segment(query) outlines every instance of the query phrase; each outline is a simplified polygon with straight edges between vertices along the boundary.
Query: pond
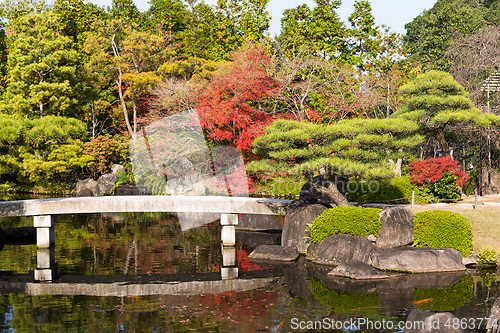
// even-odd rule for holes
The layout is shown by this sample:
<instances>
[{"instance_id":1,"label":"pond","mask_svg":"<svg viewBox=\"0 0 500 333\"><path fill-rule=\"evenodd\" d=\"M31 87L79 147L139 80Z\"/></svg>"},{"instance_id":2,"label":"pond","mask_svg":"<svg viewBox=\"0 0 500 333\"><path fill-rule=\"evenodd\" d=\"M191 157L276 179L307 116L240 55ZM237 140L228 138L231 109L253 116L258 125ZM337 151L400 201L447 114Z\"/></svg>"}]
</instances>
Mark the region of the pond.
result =
<instances>
[{"instance_id":1,"label":"pond","mask_svg":"<svg viewBox=\"0 0 500 333\"><path fill-rule=\"evenodd\" d=\"M328 268L300 260L296 263L279 265L257 264L247 259L247 255L259 244L280 244L280 234L238 232L235 250L238 279L221 280L222 252L220 238L220 224L216 222L183 232L175 215L160 213L64 215L59 217L55 228L56 242L52 253L57 276L52 283L34 282L34 272L37 268L37 246L6 244L0 252L0 320L2 332L259 332L321 331L318 322L325 332L401 332L397 325L405 323L412 310L448 312L454 316L448 324L466 323L464 332L486 332L486 319L481 324L479 318L488 318L493 304L500 295L500 285L497 280L497 271L468 271L464 273L397 275L386 281L360 282L327 276ZM2 228L31 226L31 218L0 218Z\"/></svg>"}]
</instances>

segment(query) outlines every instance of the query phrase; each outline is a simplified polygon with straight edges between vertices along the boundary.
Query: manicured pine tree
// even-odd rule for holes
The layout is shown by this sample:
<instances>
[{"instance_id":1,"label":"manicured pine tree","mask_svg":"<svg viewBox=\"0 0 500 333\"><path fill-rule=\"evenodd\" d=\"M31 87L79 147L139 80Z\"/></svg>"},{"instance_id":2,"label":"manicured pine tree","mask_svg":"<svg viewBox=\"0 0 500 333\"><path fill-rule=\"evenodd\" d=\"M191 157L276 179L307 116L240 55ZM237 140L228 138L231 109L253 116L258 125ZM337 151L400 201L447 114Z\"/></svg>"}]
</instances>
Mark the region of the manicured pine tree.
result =
<instances>
[{"instance_id":1,"label":"manicured pine tree","mask_svg":"<svg viewBox=\"0 0 500 333\"><path fill-rule=\"evenodd\" d=\"M430 71L416 77L413 81L403 86L399 89L400 93L409 96L407 102L392 116L415 121L420 125L420 130L429 135L435 137L444 155L447 155L449 151L449 145L445 138L445 133L447 125L470 124L480 127L485 127L495 124L500 124L500 117L492 114L486 114L477 109L468 97L468 94L461 85L457 83L451 75L445 72L437 71Z\"/></svg>"},{"instance_id":2,"label":"manicured pine tree","mask_svg":"<svg viewBox=\"0 0 500 333\"><path fill-rule=\"evenodd\" d=\"M311 175L319 174L321 170L329 181L325 186L317 185L317 190L328 196L339 206L345 206L349 205L347 198L341 194L336 185L336 176L349 178L355 176L363 178L382 178L394 176L393 166L389 160L395 160L408 154L408 150L421 142L422 136L414 133L419 127L413 122L401 119L356 119L342 120L332 125L325 125L287 120L278 120L265 130L266 134L256 139L253 144L253 152L264 159L247 164L247 170L254 173L263 172L278 172L283 171Z\"/></svg>"}]
</instances>

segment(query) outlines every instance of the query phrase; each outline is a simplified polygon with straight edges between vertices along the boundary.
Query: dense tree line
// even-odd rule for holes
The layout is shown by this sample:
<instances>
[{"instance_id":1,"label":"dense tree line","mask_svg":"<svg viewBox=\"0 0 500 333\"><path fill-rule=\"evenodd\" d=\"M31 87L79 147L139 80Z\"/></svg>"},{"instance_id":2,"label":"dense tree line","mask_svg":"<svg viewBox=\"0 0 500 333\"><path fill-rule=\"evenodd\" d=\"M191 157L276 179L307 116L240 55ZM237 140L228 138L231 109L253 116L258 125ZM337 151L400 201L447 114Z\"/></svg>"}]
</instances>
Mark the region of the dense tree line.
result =
<instances>
[{"instance_id":1,"label":"dense tree line","mask_svg":"<svg viewBox=\"0 0 500 333\"><path fill-rule=\"evenodd\" d=\"M96 177L107 169L106 156L113 156L113 162L127 163L127 153L113 153L128 138L134 138L147 125L163 117L190 109L197 109L207 139L214 144L235 146L243 150L245 158L254 159L252 144L276 119L311 123L321 128L351 120L392 118L402 126L409 120L418 124L416 131L436 144L443 155L455 144L450 134L457 126L490 127L497 123L492 117L483 117L474 106L478 99L467 100L463 87L489 74L488 69L476 74L464 68L469 55L461 51L459 41L466 38L480 40L482 31L491 31L497 23L498 2L440 1L406 25L408 33L404 38L384 26L376 26L369 1L357 0L346 23L338 16L339 0L316 0L314 7L303 5L284 11L279 36L269 37L270 16L266 9L269 0L219 0L215 6L194 0L152 0L148 11L140 12L131 0L113 0L111 8L104 8L82 0L57 0L53 7L33 6L31 0L25 0L1 13L5 21L0 40L0 121L6 125L0 127L0 158L6 161L0 168L0 184L20 184L48 188L55 184L69 184L77 174L86 173ZM453 73L464 73L453 87L435 95L426 93L433 89L421 89L417 76L428 69L448 70ZM456 113L451 117L434 113L432 104L442 94L452 94L444 97ZM401 159L402 155L397 141L382 155ZM374 142L387 135L397 139L397 132L378 129L372 135ZM371 123L361 122L359 126L370 133ZM434 74L436 82L455 80ZM360 149L356 139L344 147ZM426 119L421 107L424 103L430 111ZM62 164L59 168L50 167L56 159ZM366 142L363 149L374 150ZM65 134L54 132L59 127Z\"/></svg>"}]
</instances>

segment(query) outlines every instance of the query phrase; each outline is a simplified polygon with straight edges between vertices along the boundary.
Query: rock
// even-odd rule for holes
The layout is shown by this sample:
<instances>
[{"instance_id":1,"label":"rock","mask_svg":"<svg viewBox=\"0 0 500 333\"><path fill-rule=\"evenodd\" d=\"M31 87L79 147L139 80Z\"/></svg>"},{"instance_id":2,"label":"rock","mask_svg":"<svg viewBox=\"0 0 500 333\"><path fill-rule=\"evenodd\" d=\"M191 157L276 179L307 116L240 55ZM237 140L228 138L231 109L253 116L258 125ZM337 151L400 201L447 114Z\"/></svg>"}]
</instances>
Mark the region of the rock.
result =
<instances>
[{"instance_id":1,"label":"rock","mask_svg":"<svg viewBox=\"0 0 500 333\"><path fill-rule=\"evenodd\" d=\"M79 192L83 190L84 189L89 189L92 191L95 187L97 184L98 183L94 180L90 178L86 178L88 179L84 179L77 182L76 187L76 191Z\"/></svg>"},{"instance_id":2,"label":"rock","mask_svg":"<svg viewBox=\"0 0 500 333\"><path fill-rule=\"evenodd\" d=\"M279 244L278 240L282 233L274 232L268 232L248 231L236 230L236 242L246 244L254 248L260 245L274 245Z\"/></svg>"},{"instance_id":3,"label":"rock","mask_svg":"<svg viewBox=\"0 0 500 333\"><path fill-rule=\"evenodd\" d=\"M238 218L238 224L235 229L238 230L261 231L281 231L282 227L275 217L271 215L266 215L248 214Z\"/></svg>"},{"instance_id":4,"label":"rock","mask_svg":"<svg viewBox=\"0 0 500 333\"><path fill-rule=\"evenodd\" d=\"M329 276L339 276L346 277L358 280L375 279L382 279L390 277L386 274L363 262L354 259L338 266L328 273Z\"/></svg>"},{"instance_id":5,"label":"rock","mask_svg":"<svg viewBox=\"0 0 500 333\"><path fill-rule=\"evenodd\" d=\"M253 251L248 255L248 259L253 260L265 260L288 261L294 261L299 257L299 253L296 247L294 246L285 247L277 245L260 245Z\"/></svg>"},{"instance_id":6,"label":"rock","mask_svg":"<svg viewBox=\"0 0 500 333\"><path fill-rule=\"evenodd\" d=\"M92 190L88 188L84 188L81 190L77 192L76 197L85 197L94 196L94 194Z\"/></svg>"},{"instance_id":7,"label":"rock","mask_svg":"<svg viewBox=\"0 0 500 333\"><path fill-rule=\"evenodd\" d=\"M414 238L414 218L415 216L413 212L407 208L401 207L396 207L382 211L380 214L381 227L379 231L376 243L376 249L382 249L393 248L407 245L412 243Z\"/></svg>"},{"instance_id":8,"label":"rock","mask_svg":"<svg viewBox=\"0 0 500 333\"><path fill-rule=\"evenodd\" d=\"M309 237L308 224L312 223L323 211L329 207L319 204L307 204L307 202L298 199L290 204L287 210L284 223L282 237L282 246L296 246L299 252L304 253L306 252L309 241L307 237Z\"/></svg>"},{"instance_id":9,"label":"rock","mask_svg":"<svg viewBox=\"0 0 500 333\"><path fill-rule=\"evenodd\" d=\"M119 186L114 189L113 194L114 195L122 196L129 195L145 195L149 194L145 186L143 185L120 184Z\"/></svg>"},{"instance_id":10,"label":"rock","mask_svg":"<svg viewBox=\"0 0 500 333\"><path fill-rule=\"evenodd\" d=\"M19 227L17 228L9 228L4 231L5 242L12 244L26 245L29 244L36 244L36 227Z\"/></svg>"},{"instance_id":11,"label":"rock","mask_svg":"<svg viewBox=\"0 0 500 333\"><path fill-rule=\"evenodd\" d=\"M453 321L460 323L459 318L449 312L432 313L432 312L417 310L412 310L408 316L407 320L405 324L405 328L403 332L408 333L430 333L434 332L447 333L447 332L454 333L458 333L463 331L459 328L453 327ZM445 325L447 322L452 324L450 325Z\"/></svg>"},{"instance_id":12,"label":"rock","mask_svg":"<svg viewBox=\"0 0 500 333\"><path fill-rule=\"evenodd\" d=\"M299 199L311 203L317 203L329 206L334 203L332 199L326 195L316 190L311 184L315 184L322 185L326 187L330 182L324 176L320 175L312 178L303 186L300 192ZM337 187L342 194L345 194L348 180L342 177L335 176Z\"/></svg>"},{"instance_id":13,"label":"rock","mask_svg":"<svg viewBox=\"0 0 500 333\"><path fill-rule=\"evenodd\" d=\"M127 173L127 169L121 165L117 164L113 164L113 166L111 168L111 172L116 174L121 173Z\"/></svg>"},{"instance_id":14,"label":"rock","mask_svg":"<svg viewBox=\"0 0 500 333\"><path fill-rule=\"evenodd\" d=\"M377 237L372 234L370 234L367 238L370 242L375 243L377 241Z\"/></svg>"},{"instance_id":15,"label":"rock","mask_svg":"<svg viewBox=\"0 0 500 333\"><path fill-rule=\"evenodd\" d=\"M500 331L500 297L498 297L495 301L490 311L489 319L487 327L487 329L491 329L492 330L487 332L495 333L499 333Z\"/></svg>"},{"instance_id":16,"label":"rock","mask_svg":"<svg viewBox=\"0 0 500 333\"><path fill-rule=\"evenodd\" d=\"M117 174L111 173L109 174L105 174L103 175L99 178L95 187L93 190L94 195L99 196L109 193L116 184L120 178Z\"/></svg>"},{"instance_id":17,"label":"rock","mask_svg":"<svg viewBox=\"0 0 500 333\"><path fill-rule=\"evenodd\" d=\"M463 264L467 266L468 265L476 265L478 261L479 257L476 255L470 255L466 257L463 257L462 262Z\"/></svg>"},{"instance_id":18,"label":"rock","mask_svg":"<svg viewBox=\"0 0 500 333\"><path fill-rule=\"evenodd\" d=\"M423 247L418 248L408 247L399 247L401 248L383 249L374 251L371 255L371 265L379 269L384 270L411 272L437 272L462 271L466 269L462 262L462 256L460 252L454 249L448 248L444 249Z\"/></svg>"},{"instance_id":19,"label":"rock","mask_svg":"<svg viewBox=\"0 0 500 333\"><path fill-rule=\"evenodd\" d=\"M307 250L307 259L312 260L317 263L332 265L338 265L354 259L369 264L370 254L374 249L373 245L366 237L346 235L344 234L335 234L329 236L321 241L320 243L312 243Z\"/></svg>"}]
</instances>

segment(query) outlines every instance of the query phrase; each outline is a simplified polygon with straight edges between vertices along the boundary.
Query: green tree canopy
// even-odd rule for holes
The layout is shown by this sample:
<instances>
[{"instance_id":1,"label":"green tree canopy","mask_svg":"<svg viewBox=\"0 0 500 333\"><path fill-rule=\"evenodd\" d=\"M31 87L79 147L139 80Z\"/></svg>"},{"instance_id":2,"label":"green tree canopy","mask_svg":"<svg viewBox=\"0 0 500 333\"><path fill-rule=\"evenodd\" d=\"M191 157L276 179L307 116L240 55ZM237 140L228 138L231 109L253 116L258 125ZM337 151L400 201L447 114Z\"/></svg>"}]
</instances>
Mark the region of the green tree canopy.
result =
<instances>
[{"instance_id":1,"label":"green tree canopy","mask_svg":"<svg viewBox=\"0 0 500 333\"><path fill-rule=\"evenodd\" d=\"M13 31L9 34L9 41L8 72L10 77L2 108L5 113L20 113L30 116L36 114L41 117L48 114L64 115L66 110L77 101L69 97L72 89L68 79L74 75L76 52L70 49L71 40L67 37L62 35L58 29L59 16L48 11L41 14L29 14L21 17L12 27Z\"/></svg>"},{"instance_id":2,"label":"green tree canopy","mask_svg":"<svg viewBox=\"0 0 500 333\"><path fill-rule=\"evenodd\" d=\"M447 73L439 71L430 71L416 77L414 80L400 88L399 92L409 96L407 102L392 116L414 121L420 124L422 130L426 133L435 137L445 155L449 150L449 146L445 138L445 130L447 125L471 123L470 124L480 127L484 127L500 123L500 117L492 114L486 114L477 109L467 96L468 94L461 85L457 83L451 75Z\"/></svg>"},{"instance_id":3,"label":"green tree canopy","mask_svg":"<svg viewBox=\"0 0 500 333\"><path fill-rule=\"evenodd\" d=\"M348 205L348 201L338 190L334 181L335 176L348 177L356 176L364 178L381 178L394 176L394 165L389 162L406 155L409 149L416 145L422 140L422 136L414 132L419 128L415 123L401 119L358 119L340 121L328 126L288 120L278 120L265 130L265 135L256 139L253 144L253 152L264 159L249 163L247 169L251 172L273 172L283 171L311 175L318 174L322 169L328 179L334 183L327 186L319 186L318 190L327 195L338 205Z\"/></svg>"},{"instance_id":4,"label":"green tree canopy","mask_svg":"<svg viewBox=\"0 0 500 333\"><path fill-rule=\"evenodd\" d=\"M438 0L431 9L425 11L410 22L405 25L407 32L405 40L411 55L411 60L420 62L430 68L438 70L447 70L450 64L448 60L443 57L451 41L455 38L473 33L486 25L485 15L488 13L488 8L484 6L482 1L451 0Z\"/></svg>"}]
</instances>

